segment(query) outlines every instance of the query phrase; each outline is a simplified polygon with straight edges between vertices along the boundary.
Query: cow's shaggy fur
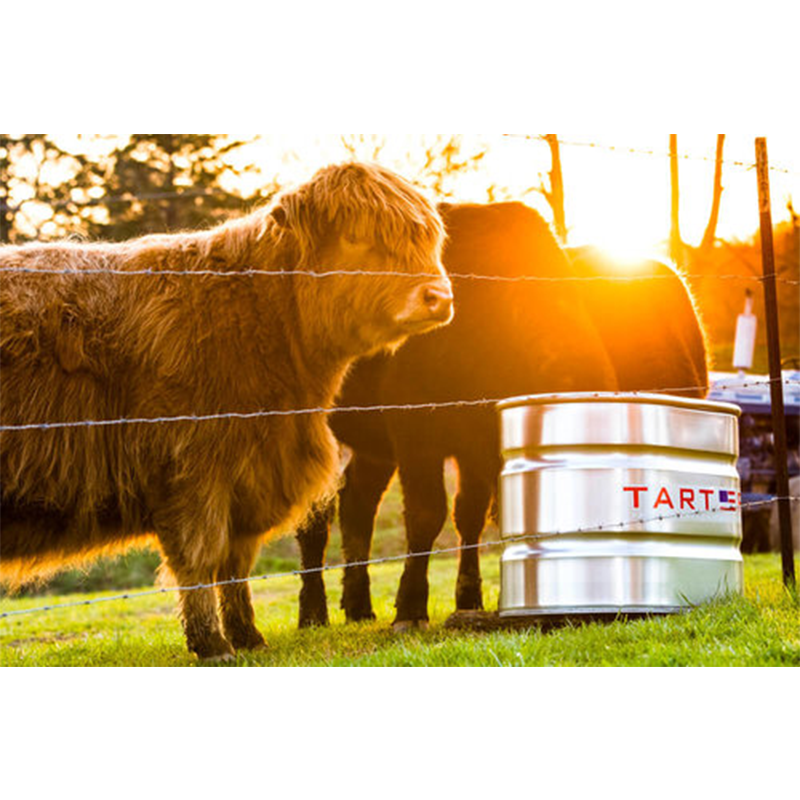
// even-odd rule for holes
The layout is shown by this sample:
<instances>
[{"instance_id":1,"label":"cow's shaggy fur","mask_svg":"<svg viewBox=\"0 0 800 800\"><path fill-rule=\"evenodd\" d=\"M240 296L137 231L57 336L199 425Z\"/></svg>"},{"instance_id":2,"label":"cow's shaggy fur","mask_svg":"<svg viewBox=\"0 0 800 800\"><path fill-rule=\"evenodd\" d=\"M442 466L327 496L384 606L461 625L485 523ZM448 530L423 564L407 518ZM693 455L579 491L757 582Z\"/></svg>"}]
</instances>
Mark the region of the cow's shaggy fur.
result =
<instances>
[{"instance_id":1,"label":"cow's shaggy fur","mask_svg":"<svg viewBox=\"0 0 800 800\"><path fill-rule=\"evenodd\" d=\"M440 261L444 230L435 209L404 180L378 167L352 164L324 169L307 185L278 199L272 207L206 232L153 236L122 244L60 244L2 248L0 296L0 368L2 425L153 418L330 407L352 360L397 345L410 336L449 321L453 311L450 285ZM1 443L2 513L0 576L12 586L129 545L154 533L163 552L165 569L180 587L247 577L264 534L297 524L311 504L330 491L337 475L337 446L323 414L293 416L5 431ZM235 649L262 645L246 583L219 588L221 631L213 589L181 592L181 613L189 648L203 657L226 657ZM310 271L397 271L406 275L309 277ZM155 275L96 274L104 268L122 272L152 270ZM172 275L173 271L210 271L227 275ZM53 274L16 273L27 268Z\"/></svg>"}]
</instances>

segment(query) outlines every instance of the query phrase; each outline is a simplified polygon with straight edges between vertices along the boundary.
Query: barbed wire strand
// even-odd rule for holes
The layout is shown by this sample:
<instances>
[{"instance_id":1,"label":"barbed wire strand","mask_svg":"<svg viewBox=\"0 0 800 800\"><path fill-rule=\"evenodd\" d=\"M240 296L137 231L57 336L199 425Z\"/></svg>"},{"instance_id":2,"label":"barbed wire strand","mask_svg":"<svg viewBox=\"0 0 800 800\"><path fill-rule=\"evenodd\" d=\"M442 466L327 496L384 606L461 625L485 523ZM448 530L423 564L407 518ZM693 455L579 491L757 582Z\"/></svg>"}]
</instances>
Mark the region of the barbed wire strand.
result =
<instances>
[{"instance_id":1,"label":"barbed wire strand","mask_svg":"<svg viewBox=\"0 0 800 800\"><path fill-rule=\"evenodd\" d=\"M499 540L430 550L346 563L253 576L190 586L166 586L143 591L129 592L111 596L10 611L0 612L0 620L113 602L133 600L151 596L190 592L223 587L264 582L281 578L310 576L353 568L369 567L420 558L428 558L484 549L509 546L559 537L616 530L623 528L695 518L705 515L724 513L722 508L716 508L623 521L548 533L526 534L503 537ZM744 503L739 507L743 510L775 504L783 500L798 501L800 497L790 497L786 498L778 497Z\"/></svg>"},{"instance_id":2,"label":"barbed wire strand","mask_svg":"<svg viewBox=\"0 0 800 800\"><path fill-rule=\"evenodd\" d=\"M213 277L236 278L265 277L279 278L298 277L322 279L345 277L396 277L414 279L424 277L426 273L419 273L389 270L333 270L323 271L246 269L242 270L207 270L136 269L100 268L55 269L37 267L0 267L0 274L35 275L67 275L77 277L88 275L111 275L123 277ZM473 273L447 273L450 279L511 283L571 283L594 282L629 283L647 280L671 280L677 277L689 280L734 280L760 282L773 277L779 284L800 285L800 281L783 278L778 276L742 275L686 274L677 272L672 274L644 275L554 276L520 275L516 276L488 275Z\"/></svg>"},{"instance_id":3,"label":"barbed wire strand","mask_svg":"<svg viewBox=\"0 0 800 800\"><path fill-rule=\"evenodd\" d=\"M170 416L131 418L120 418L104 420L81 420L61 422L0 425L0 433L98 427L151 424L194 423L228 420L251 420L278 417L364 413L423 411L491 406L505 402L511 398L490 398L409 404L390 404L366 406L316 407L297 409L281 409L246 412L224 412L209 414L189 414ZM763 387L780 380L784 386L800 385L800 381L788 379L768 379L763 381L711 386L676 387L620 392L590 392L582 393L593 399L629 397L639 397L645 395L674 394L690 392L729 391ZM535 395L538 400L552 396L554 403L564 396L558 394Z\"/></svg>"},{"instance_id":4,"label":"barbed wire strand","mask_svg":"<svg viewBox=\"0 0 800 800\"><path fill-rule=\"evenodd\" d=\"M673 157L669 152L629 146L612 145L598 142L588 142L564 140L557 138L559 144L568 147L579 147L607 151L627 155L648 156L668 159ZM708 156L690 153L679 153L677 155L678 160L701 161L713 163L717 162L716 156L708 155ZM720 162L724 165L747 169L755 169L756 162L724 159ZM546 141L545 135L519 134L503 134L503 137L521 139L531 141ZM780 166L769 165L770 171L789 175L800 175L800 172Z\"/></svg>"}]
</instances>

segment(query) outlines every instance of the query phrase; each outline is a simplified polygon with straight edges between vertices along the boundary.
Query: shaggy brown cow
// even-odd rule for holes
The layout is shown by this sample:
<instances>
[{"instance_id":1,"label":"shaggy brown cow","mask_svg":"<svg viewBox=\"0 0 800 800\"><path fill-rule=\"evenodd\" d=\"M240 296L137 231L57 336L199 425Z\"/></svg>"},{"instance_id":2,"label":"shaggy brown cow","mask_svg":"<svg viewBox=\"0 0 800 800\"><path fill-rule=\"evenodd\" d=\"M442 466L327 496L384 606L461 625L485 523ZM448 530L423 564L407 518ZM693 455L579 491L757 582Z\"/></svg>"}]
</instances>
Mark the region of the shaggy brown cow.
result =
<instances>
[{"instance_id":1,"label":"shaggy brown cow","mask_svg":"<svg viewBox=\"0 0 800 800\"><path fill-rule=\"evenodd\" d=\"M625 275L593 249L574 251L570 265L540 215L519 204L447 206L441 209L449 235L444 260L453 280L458 314L452 326L410 342L395 355L359 361L345 383L341 406L493 399L533 393L699 387L708 383L704 340L686 287L669 268L657 263L641 264L635 273L657 279L626 281L498 282L452 277L459 274L569 278ZM429 552L447 517L447 500L442 472L446 458L455 458L460 476L453 517L462 545L455 601L458 611L483 608L477 545L496 491L500 466L497 416L492 407L379 414L334 414L333 432L354 451L340 495L340 520L347 563L368 561L375 517L386 488L398 467L404 495L409 554L396 603L398 628L421 625L428 619L427 557L412 554ZM349 620L373 619L367 567L353 565L345 570L342 605ZM322 566L332 510L329 506L298 533L304 567L314 569ZM328 616L321 574L305 575L300 603L300 626L326 624ZM699 397L702 389L682 392Z\"/></svg>"},{"instance_id":2,"label":"shaggy brown cow","mask_svg":"<svg viewBox=\"0 0 800 800\"><path fill-rule=\"evenodd\" d=\"M404 180L378 167L352 164L321 170L310 183L280 198L273 207L206 232L148 237L121 245L40 245L2 248L0 359L2 382L2 535L0 563L4 580L12 585L132 543L145 534L156 534L168 572L181 588L248 577L264 533L297 523L312 503L330 491L337 476L337 446L323 413L259 417L262 411L331 407L351 361L448 322L452 315L452 289L440 262L444 230L435 209ZM189 648L203 658L229 657L234 649L258 647L265 641L255 626L249 587L241 581L218 589L222 631L212 588L180 592L180 611ZM13 430L22 424L220 415L233 412L257 417ZM388 272L380 277L347 275L362 270ZM228 274L172 275L171 271L198 271ZM123 274L151 269L155 275ZM309 273L344 272L321 278ZM28 268L46 274L16 274Z\"/></svg>"}]
</instances>

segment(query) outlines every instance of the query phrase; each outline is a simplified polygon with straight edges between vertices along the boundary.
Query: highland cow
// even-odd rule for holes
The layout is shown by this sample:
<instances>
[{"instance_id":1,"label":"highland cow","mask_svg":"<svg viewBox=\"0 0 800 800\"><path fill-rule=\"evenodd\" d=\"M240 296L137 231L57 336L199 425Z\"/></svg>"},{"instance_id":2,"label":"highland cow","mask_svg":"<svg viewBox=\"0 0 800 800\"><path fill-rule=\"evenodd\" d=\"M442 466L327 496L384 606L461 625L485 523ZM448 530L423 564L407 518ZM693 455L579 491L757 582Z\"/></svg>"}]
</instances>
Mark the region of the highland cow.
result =
<instances>
[{"instance_id":1,"label":"highland cow","mask_svg":"<svg viewBox=\"0 0 800 800\"><path fill-rule=\"evenodd\" d=\"M674 393L701 396L707 383L706 346L689 293L680 278L665 265L648 261L627 274L592 248L563 253L540 215L520 204L441 206L448 234L444 263L451 274L458 313L453 325L412 341L394 355L359 361L344 384L340 405L413 404L462 400L498 399L527 394L672 388ZM353 451L339 498L339 515L346 562L342 602L348 620L374 619L367 568L375 519L384 492L398 469L403 492L409 555L396 598L396 628L423 626L428 619L427 556L447 519L448 503L443 475L445 461L452 457L459 470L453 517L461 545L455 607L461 612L483 608L478 543L495 502L500 467L499 422L492 403L477 407L367 414L334 414L331 425L338 438ZM320 510L298 534L304 567L313 571L322 565L333 511L330 505ZM304 575L300 601L300 626L327 624L328 618L322 574ZM461 275L544 280L498 281L457 277Z\"/></svg>"},{"instance_id":2,"label":"highland cow","mask_svg":"<svg viewBox=\"0 0 800 800\"><path fill-rule=\"evenodd\" d=\"M202 658L229 658L235 650L260 647L265 641L256 627L247 578L265 534L296 525L313 503L330 492L338 474L338 447L323 413L273 415L268 412L330 408L350 364L357 358L400 345L406 338L449 322L453 313L451 286L441 264L443 225L433 206L401 178L378 167L352 164L321 170L308 184L279 198L271 207L206 232L153 236L121 244L62 244L7 247L0 250L0 314L2 529L0 575L12 586L155 535L163 555L164 569L179 587L204 587L180 593L179 607L189 649ZM57 425L52 429L19 429L38 422ZM221 626L212 582L227 582L217 588ZM112 424L68 426L85 420Z\"/></svg>"}]
</instances>

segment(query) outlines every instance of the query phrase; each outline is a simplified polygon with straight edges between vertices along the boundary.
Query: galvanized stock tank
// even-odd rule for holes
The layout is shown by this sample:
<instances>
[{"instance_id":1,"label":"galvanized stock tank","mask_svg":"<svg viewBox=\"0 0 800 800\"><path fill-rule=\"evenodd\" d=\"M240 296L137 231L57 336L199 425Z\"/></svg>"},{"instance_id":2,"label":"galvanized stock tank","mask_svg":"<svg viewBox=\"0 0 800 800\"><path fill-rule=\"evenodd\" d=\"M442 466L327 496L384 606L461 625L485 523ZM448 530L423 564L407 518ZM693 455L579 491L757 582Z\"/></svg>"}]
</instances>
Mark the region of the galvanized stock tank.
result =
<instances>
[{"instance_id":1,"label":"galvanized stock tank","mask_svg":"<svg viewBox=\"0 0 800 800\"><path fill-rule=\"evenodd\" d=\"M674 613L719 596L743 592L743 563L739 547L742 536L739 477L737 472L739 408L732 405L658 395L576 394L517 398L499 404L504 467L500 486L501 532L506 545L501 566L500 617Z\"/></svg>"}]
</instances>

